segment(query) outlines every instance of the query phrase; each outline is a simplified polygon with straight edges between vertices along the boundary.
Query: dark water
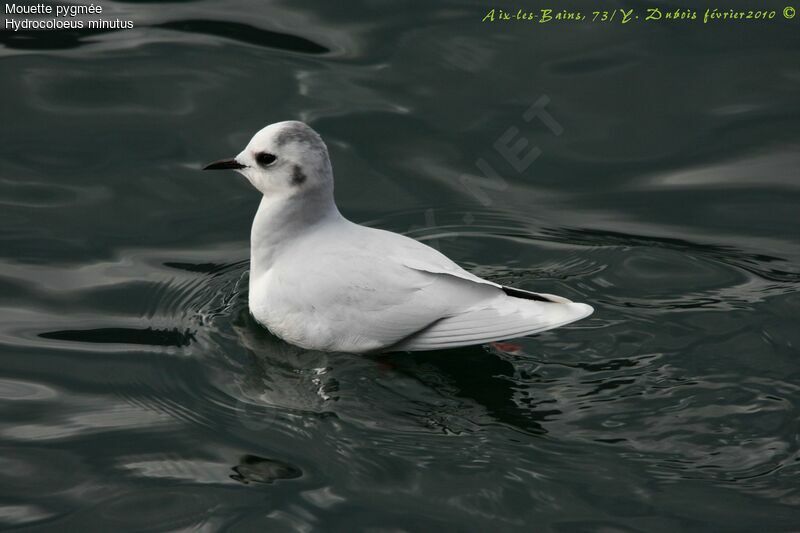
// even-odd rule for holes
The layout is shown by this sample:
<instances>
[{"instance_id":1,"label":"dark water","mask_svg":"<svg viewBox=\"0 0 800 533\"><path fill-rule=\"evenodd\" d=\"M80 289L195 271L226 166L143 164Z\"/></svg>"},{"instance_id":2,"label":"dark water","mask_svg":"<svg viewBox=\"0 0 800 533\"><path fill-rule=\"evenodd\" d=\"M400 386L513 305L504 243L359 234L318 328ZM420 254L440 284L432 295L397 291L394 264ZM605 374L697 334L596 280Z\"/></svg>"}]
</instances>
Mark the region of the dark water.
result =
<instances>
[{"instance_id":1,"label":"dark water","mask_svg":"<svg viewBox=\"0 0 800 533\"><path fill-rule=\"evenodd\" d=\"M800 327L798 208L800 202L800 40L797 21L741 25L489 26L478 22L487 6L476 2L256 2L105 2L107 12L133 19L137 28L124 32L0 32L0 225L0 524L5 528L88 531L254 530L778 531L800 530ZM303 352L264 333L247 315L248 234L258 195L237 175L199 173L200 163L235 154L261 125L290 118L306 120L326 138L333 156L340 208L354 220L422 238L480 275L519 287L557 293L596 306L592 319L503 346L373 357ZM542 153L516 168L493 147L505 133ZM633 1L608 7L646 7Z\"/></svg>"}]
</instances>

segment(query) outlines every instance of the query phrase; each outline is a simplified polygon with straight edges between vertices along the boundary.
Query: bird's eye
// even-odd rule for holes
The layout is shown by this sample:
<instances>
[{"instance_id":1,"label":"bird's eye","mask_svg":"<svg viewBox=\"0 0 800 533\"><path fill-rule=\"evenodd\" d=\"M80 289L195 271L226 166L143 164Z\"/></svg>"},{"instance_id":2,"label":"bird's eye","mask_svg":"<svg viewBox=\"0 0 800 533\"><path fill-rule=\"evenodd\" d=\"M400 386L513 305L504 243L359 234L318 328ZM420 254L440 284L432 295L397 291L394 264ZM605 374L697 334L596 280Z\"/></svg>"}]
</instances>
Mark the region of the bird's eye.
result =
<instances>
[{"instance_id":1,"label":"bird's eye","mask_svg":"<svg viewBox=\"0 0 800 533\"><path fill-rule=\"evenodd\" d=\"M276 156L272 154L265 152L259 152L255 158L257 163L262 166L267 166L275 162Z\"/></svg>"}]
</instances>

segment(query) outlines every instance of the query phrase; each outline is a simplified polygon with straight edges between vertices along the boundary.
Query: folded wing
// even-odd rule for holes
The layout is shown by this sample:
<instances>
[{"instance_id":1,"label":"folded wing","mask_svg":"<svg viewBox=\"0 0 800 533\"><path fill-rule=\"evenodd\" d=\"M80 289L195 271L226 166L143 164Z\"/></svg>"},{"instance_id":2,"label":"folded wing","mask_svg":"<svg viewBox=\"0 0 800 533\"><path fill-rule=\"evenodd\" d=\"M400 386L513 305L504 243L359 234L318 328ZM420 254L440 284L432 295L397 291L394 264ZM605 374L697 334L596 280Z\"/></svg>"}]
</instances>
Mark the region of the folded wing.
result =
<instances>
[{"instance_id":1,"label":"folded wing","mask_svg":"<svg viewBox=\"0 0 800 533\"><path fill-rule=\"evenodd\" d=\"M438 320L429 326L411 335L392 348L398 350L431 350L479 344L534 334L561 326L589 316L594 310L587 304L568 302L549 302L517 298L498 291L498 295L490 300Z\"/></svg>"},{"instance_id":2,"label":"folded wing","mask_svg":"<svg viewBox=\"0 0 800 533\"><path fill-rule=\"evenodd\" d=\"M345 250L340 240L328 235L302 247L309 257L297 259L294 264L306 263L306 273L312 272L301 280L287 284L294 292L309 293L298 297L297 301L314 301L317 305L312 309L299 309L298 317L325 316L319 323L331 325L331 334L339 345L354 346L360 351L393 350L429 350L478 344L528 335L561 326L588 316L593 311L590 306L571 302L565 298L506 287L471 274L437 251L419 242L397 234L353 225L343 230L356 232L343 241L349 244Z\"/></svg>"}]
</instances>

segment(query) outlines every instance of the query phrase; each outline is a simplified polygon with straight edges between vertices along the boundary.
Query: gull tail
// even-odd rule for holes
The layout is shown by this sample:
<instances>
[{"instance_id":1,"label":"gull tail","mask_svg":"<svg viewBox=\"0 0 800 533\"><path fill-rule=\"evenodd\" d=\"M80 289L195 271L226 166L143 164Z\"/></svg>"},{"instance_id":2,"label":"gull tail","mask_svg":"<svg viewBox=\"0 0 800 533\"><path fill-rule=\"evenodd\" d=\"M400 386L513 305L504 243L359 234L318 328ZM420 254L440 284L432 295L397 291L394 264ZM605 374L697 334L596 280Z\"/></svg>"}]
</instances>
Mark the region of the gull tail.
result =
<instances>
[{"instance_id":1,"label":"gull tail","mask_svg":"<svg viewBox=\"0 0 800 533\"><path fill-rule=\"evenodd\" d=\"M533 299L523 296L504 294L487 302L484 306L471 308L452 316L440 319L422 330L408 337L391 348L400 351L412 351L433 350L480 344L514 338L537 333L562 326L593 314L593 308L587 304L571 302L563 298L550 295L540 295L549 298L553 298L558 300Z\"/></svg>"}]
</instances>

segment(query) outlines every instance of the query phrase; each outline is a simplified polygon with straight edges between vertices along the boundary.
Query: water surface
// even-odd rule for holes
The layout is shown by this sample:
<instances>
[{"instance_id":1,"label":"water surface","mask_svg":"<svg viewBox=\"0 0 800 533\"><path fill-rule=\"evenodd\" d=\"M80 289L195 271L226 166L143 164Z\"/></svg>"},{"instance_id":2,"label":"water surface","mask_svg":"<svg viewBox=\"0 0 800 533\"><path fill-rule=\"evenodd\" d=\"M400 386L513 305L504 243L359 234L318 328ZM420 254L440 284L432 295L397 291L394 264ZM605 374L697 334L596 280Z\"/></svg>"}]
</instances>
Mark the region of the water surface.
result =
<instances>
[{"instance_id":1,"label":"water surface","mask_svg":"<svg viewBox=\"0 0 800 533\"><path fill-rule=\"evenodd\" d=\"M33 530L249 530L788 531L800 528L798 409L800 390L797 206L800 200L800 41L796 24L692 26L489 27L479 23L485 5L469 1L338 4L316 0L265 3L253 1L107 2L106 11L134 19L136 28L125 32L0 32L0 224L0 527ZM338 205L350 219L423 239L480 276L522 288L555 293L594 305L595 315L574 325L497 346L369 357L311 352L291 347L262 330L247 314L248 234L259 197L234 173L200 173L201 163L235 154L262 125L284 119L305 119L327 139L336 172ZM494 143L512 127L542 154L520 171L499 154ZM552 122L523 118L534 103L543 102ZM502 179L484 182L487 163Z\"/></svg>"}]
</instances>

